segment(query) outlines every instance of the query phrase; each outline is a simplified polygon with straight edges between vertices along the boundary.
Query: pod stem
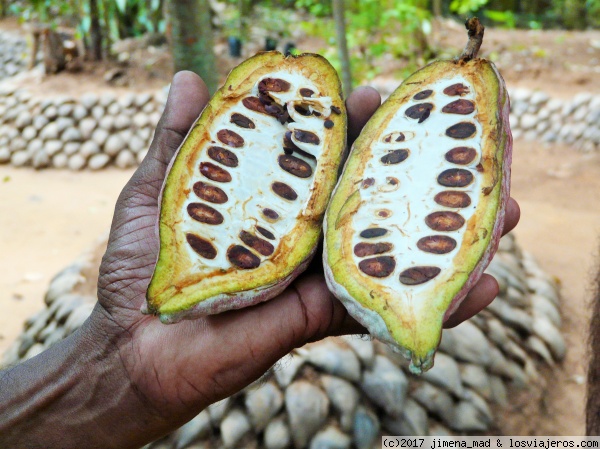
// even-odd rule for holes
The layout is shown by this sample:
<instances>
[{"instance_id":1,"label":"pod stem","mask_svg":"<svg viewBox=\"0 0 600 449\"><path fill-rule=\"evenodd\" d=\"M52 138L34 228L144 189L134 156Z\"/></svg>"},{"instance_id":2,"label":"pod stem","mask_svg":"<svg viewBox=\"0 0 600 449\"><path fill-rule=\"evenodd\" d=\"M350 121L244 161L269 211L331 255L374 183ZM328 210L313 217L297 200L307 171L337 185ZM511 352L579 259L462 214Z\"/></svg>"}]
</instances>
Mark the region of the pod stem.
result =
<instances>
[{"instance_id":1,"label":"pod stem","mask_svg":"<svg viewBox=\"0 0 600 449\"><path fill-rule=\"evenodd\" d=\"M460 62L467 62L475 58L476 58L482 44L485 29L477 17L469 18L465 23L465 26L468 31L468 42L459 59Z\"/></svg>"}]
</instances>

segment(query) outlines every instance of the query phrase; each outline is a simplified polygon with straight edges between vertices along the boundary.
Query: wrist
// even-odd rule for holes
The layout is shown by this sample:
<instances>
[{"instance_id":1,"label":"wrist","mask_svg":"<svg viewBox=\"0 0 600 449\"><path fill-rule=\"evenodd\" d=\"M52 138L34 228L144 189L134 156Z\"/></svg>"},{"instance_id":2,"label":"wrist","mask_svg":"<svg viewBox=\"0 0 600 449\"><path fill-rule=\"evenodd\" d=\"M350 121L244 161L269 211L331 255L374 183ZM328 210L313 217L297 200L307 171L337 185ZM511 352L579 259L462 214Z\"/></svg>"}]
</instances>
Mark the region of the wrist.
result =
<instances>
[{"instance_id":1,"label":"wrist","mask_svg":"<svg viewBox=\"0 0 600 449\"><path fill-rule=\"evenodd\" d=\"M161 429L162 420L144 403L143 398L132 385L121 359L119 347L125 341L124 332L110 321L98 305L92 315L80 329L66 339L34 358L0 373L0 447L57 448L117 448L140 447L148 439L156 437L154 429Z\"/></svg>"}]
</instances>

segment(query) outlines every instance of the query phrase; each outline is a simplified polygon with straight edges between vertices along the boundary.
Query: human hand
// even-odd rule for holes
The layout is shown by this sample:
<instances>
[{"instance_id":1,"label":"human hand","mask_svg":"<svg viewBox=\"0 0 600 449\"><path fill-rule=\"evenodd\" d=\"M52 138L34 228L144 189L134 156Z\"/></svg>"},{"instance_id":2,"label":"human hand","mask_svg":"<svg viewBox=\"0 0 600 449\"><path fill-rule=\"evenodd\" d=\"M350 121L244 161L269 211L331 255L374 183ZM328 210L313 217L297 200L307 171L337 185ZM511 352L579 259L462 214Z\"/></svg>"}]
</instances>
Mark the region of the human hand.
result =
<instances>
[{"instance_id":1,"label":"human hand","mask_svg":"<svg viewBox=\"0 0 600 449\"><path fill-rule=\"evenodd\" d=\"M29 419L31 441L43 437L46 447L54 447L50 441L60 442L60 447L80 447L84 441L87 447L139 447L177 428L207 406L241 389L259 377L278 360L294 348L330 335L367 332L347 314L343 306L328 291L317 257L311 270L301 276L284 292L275 298L252 307L166 326L155 317L140 313L159 249L156 227L159 211L158 198L169 162L209 98L205 84L190 71L175 75L165 111L158 126L149 153L122 192L116 206L107 250L102 262L98 284L98 303L87 324L59 349L42 356L40 363L50 363L47 374L33 375L32 391L49 382L53 385L52 396L57 398L39 418L41 423L35 427ZM371 88L358 88L347 100L349 119L349 143L353 141L380 103L379 95ZM491 276L484 275L446 325L453 326L472 316L490 303L497 294L498 285ZM511 200L506 214L505 233L515 226L519 216L518 206ZM48 423L48 413L60 424L45 430L42 423ZM24 391L21 407L31 409ZM72 409L74 403L82 415L75 418ZM30 375L36 366L21 369ZM72 380L83 373L83 380ZM62 388L63 396L55 393Z\"/></svg>"},{"instance_id":2,"label":"human hand","mask_svg":"<svg viewBox=\"0 0 600 449\"><path fill-rule=\"evenodd\" d=\"M154 267L159 245L155 230L159 212L158 197L169 162L209 97L204 84L192 73L179 73L174 80L164 116L159 125L149 155L125 188L117 204L109 245L100 270L99 300L109 319L121 330L120 352L128 377L156 412L170 419L177 417L173 425L178 424L206 406L239 390L260 376L280 358L292 349L309 341L340 333L365 333L363 329L349 317L339 302L329 293L321 272L302 276L277 298L250 308L168 326L163 325L154 317L140 315L139 310L144 301L146 289ZM379 95L372 89L364 88L355 91L347 101L349 120L349 141L353 141L380 103ZM460 308L448 322L449 326L456 325L479 311L497 295L497 285L493 277L485 275L473 289ZM507 215L506 231L514 226L518 217L518 206L511 201Z\"/></svg>"}]
</instances>

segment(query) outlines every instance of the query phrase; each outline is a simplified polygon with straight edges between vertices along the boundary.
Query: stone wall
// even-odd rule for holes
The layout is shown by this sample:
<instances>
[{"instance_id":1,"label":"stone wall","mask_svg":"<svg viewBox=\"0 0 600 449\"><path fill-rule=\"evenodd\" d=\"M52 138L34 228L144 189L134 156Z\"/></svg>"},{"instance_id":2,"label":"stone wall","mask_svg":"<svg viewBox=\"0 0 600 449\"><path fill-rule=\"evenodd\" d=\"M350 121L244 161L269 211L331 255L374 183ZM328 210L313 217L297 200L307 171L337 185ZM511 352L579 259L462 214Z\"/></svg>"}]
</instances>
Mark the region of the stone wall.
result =
<instances>
[{"instance_id":1,"label":"stone wall","mask_svg":"<svg viewBox=\"0 0 600 449\"><path fill-rule=\"evenodd\" d=\"M12 77L22 71L26 70L29 56L29 50L27 46L26 40L19 36L11 33L0 31L0 81L4 78Z\"/></svg>"},{"instance_id":2,"label":"stone wall","mask_svg":"<svg viewBox=\"0 0 600 449\"><path fill-rule=\"evenodd\" d=\"M0 88L0 163L9 163L14 166L31 166L37 169L49 167L79 170L86 168L97 170L113 164L121 168L137 165L145 156L165 103L164 91L153 93L127 93L118 97L111 93L97 94L90 93L77 98L63 96L41 99L33 97L25 90L6 86Z\"/></svg>"},{"instance_id":3,"label":"stone wall","mask_svg":"<svg viewBox=\"0 0 600 449\"><path fill-rule=\"evenodd\" d=\"M456 328L445 330L434 367L420 377L411 375L403 358L379 342L357 337L332 338L297 349L283 359L264 378L237 394L212 405L172 435L149 446L155 449L182 448L195 449L229 448L246 449L320 448L361 449L379 447L381 435L448 435L511 431L501 426L502 415L520 413L520 407L539 410L553 369L564 357L566 348L560 329L561 325L560 302L557 286L551 277L541 270L534 259L519 248L511 234L501 240L499 251L487 271L499 280L500 294L486 310ZM88 317L95 303L96 279L101 256L106 246L106 239L93 250L56 275L45 294L46 307L28 321L20 337L4 356L4 364L8 365L32 357L74 332ZM535 417L522 417L534 422Z\"/></svg>"}]
</instances>

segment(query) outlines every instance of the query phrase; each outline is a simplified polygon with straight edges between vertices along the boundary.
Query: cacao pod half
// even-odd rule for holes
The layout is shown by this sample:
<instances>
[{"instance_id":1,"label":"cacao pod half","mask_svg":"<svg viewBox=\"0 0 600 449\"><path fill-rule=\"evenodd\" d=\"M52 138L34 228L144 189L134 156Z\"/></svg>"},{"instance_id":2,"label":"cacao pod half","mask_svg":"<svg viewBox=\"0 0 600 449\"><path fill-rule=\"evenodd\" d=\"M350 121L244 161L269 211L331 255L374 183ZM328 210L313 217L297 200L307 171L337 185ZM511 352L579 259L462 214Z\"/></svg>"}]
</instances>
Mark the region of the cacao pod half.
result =
<instances>
[{"instance_id":1,"label":"cacao pod half","mask_svg":"<svg viewBox=\"0 0 600 449\"><path fill-rule=\"evenodd\" d=\"M492 63L467 54L473 45L473 36L460 60L434 62L408 77L373 116L354 145L326 214L324 263L326 278L331 291L344 303L350 313L376 337L389 343L411 360L411 370L416 373L429 369L441 337L443 322L456 308L482 274L497 248L503 225L505 207L508 200L512 141L509 125L509 99L503 80Z\"/></svg>"},{"instance_id":2,"label":"cacao pod half","mask_svg":"<svg viewBox=\"0 0 600 449\"><path fill-rule=\"evenodd\" d=\"M277 52L265 52L248 59L231 72L224 85L212 98L180 147L163 186L159 224L160 250L155 270L147 291L147 312L158 314L163 322L171 322L248 306L273 297L285 288L307 265L316 249L326 207L337 178L346 142L346 116L338 74L324 58L310 54L285 57Z\"/></svg>"}]
</instances>

